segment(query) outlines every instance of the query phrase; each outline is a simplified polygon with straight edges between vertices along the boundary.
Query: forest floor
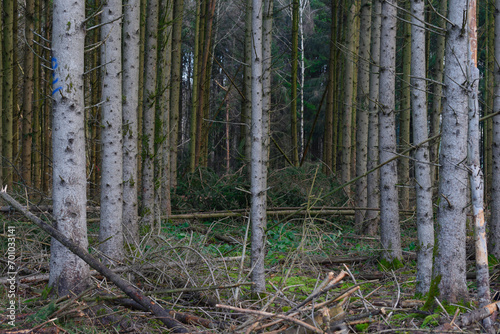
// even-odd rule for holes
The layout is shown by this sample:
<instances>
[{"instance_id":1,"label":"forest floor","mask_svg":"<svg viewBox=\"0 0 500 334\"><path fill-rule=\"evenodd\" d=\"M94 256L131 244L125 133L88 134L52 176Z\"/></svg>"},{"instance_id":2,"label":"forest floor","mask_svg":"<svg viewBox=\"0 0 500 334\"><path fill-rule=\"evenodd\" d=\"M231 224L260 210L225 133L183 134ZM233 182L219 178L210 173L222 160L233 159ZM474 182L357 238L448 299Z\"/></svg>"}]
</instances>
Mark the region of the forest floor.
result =
<instances>
[{"instance_id":1,"label":"forest floor","mask_svg":"<svg viewBox=\"0 0 500 334\"><path fill-rule=\"evenodd\" d=\"M427 297L415 297L416 249L416 231L414 217L407 214L400 216L404 257L403 268L384 268L378 260L381 252L379 238L363 236L357 232L351 215L321 214L311 209L292 216L281 215L269 216L266 248L267 292L256 298L251 294L248 221L243 211L241 216L211 218L207 216L177 218L163 221L160 227L143 228L141 245L127 248L127 262L113 269L163 307L172 311L171 315L181 312L192 320L184 328L193 333L463 333L481 332L477 321L467 326L450 326L460 323L461 316L477 308L475 293L473 245L468 246L468 281L470 299L459 304L443 304L436 298L424 308ZM169 329L152 315L141 309L111 282L96 272L92 272L91 286L78 296L53 296L48 288L50 237L14 211L0 213L3 230L0 244L2 268L0 280L4 288L0 292L0 302L5 312L0 313L0 333L169 333ZM183 202L207 200L206 206L216 208L218 204L208 199L206 193L213 193L222 200L221 206L228 202L223 187L209 187L197 198L186 198L185 192L174 199L177 207L183 206ZM91 255L98 256L98 210L90 210L88 229ZM12 275L8 275L8 256L12 253L8 243L9 226L15 227L15 290L10 290ZM497 265L490 264L492 296L500 289ZM275 193L269 201L280 206L298 204L278 201L286 195ZM314 191L307 191L299 201L314 203ZM9 317L10 302L15 304L15 319ZM183 207L183 212L192 208Z\"/></svg>"}]
</instances>

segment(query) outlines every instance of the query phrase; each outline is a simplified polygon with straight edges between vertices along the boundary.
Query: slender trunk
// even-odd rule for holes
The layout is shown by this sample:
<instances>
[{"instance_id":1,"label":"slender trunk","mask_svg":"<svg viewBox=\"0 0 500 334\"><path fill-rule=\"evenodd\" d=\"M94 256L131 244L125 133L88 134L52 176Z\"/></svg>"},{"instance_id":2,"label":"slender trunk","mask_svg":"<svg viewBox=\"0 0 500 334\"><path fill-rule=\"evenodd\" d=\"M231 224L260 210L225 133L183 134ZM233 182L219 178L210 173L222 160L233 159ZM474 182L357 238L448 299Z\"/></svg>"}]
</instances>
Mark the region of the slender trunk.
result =
<instances>
[{"instance_id":1,"label":"slender trunk","mask_svg":"<svg viewBox=\"0 0 500 334\"><path fill-rule=\"evenodd\" d=\"M468 65L468 40L462 27L465 27L464 14L467 10L467 4L459 0L450 0L447 30L447 40L445 53L446 65L444 76L445 87L444 91L445 101L442 116L442 128L440 162L439 206L438 215L437 244L437 251L434 264L434 279L439 281L438 288L440 297L447 302L456 302L467 297L466 273L466 249L465 245L466 229L467 183L467 170L463 165L467 157L467 120L468 98L461 83L467 82L467 77L464 70Z\"/></svg>"},{"instance_id":2,"label":"slender trunk","mask_svg":"<svg viewBox=\"0 0 500 334\"><path fill-rule=\"evenodd\" d=\"M252 141L251 164L251 209L250 216L252 224L252 244L251 248L252 270L253 292L258 293L265 292L266 288L265 283L265 269L264 265L265 249L266 207L266 189L262 188L265 184L265 166L263 162L263 86L262 77L263 73L262 28L262 0L253 0L252 5L252 96L252 125L251 129Z\"/></svg>"},{"instance_id":3,"label":"slender trunk","mask_svg":"<svg viewBox=\"0 0 500 334\"><path fill-rule=\"evenodd\" d=\"M410 127L411 109L410 82L412 42L411 33L412 33L411 24L404 22L402 22L404 33L403 67L402 86L402 97L401 108L399 112L400 116L399 123L399 151L405 151L410 145ZM398 159L398 173L400 186L399 197L401 208L405 210L409 208L410 184L410 160L406 158ZM412 17L408 11L405 15L405 21L411 21ZM407 2L406 8L409 9L409 3Z\"/></svg>"},{"instance_id":4,"label":"slender trunk","mask_svg":"<svg viewBox=\"0 0 500 334\"><path fill-rule=\"evenodd\" d=\"M379 150L380 162L383 163L395 156L396 147L395 104L395 74L396 66L395 62L396 50L396 15L395 0L389 0L382 3L381 40L380 69L380 80L379 103L380 107L379 122ZM398 179L396 161L393 161L380 167L380 187L381 241L384 252L382 258L391 264L396 265L402 258L402 253L400 235L399 210L398 205L398 192L396 186Z\"/></svg>"},{"instance_id":5,"label":"slender trunk","mask_svg":"<svg viewBox=\"0 0 500 334\"><path fill-rule=\"evenodd\" d=\"M371 2L367 0L363 0L361 4L359 37L360 45L359 49L357 97L356 126L356 176L364 175L367 170L368 129L369 119L369 110L368 108L369 100L370 50L371 24ZM367 203L367 181L364 176L356 182L356 207L366 207ZM356 210L355 217L355 222L357 229L360 229L365 219L365 210Z\"/></svg>"},{"instance_id":6,"label":"slender trunk","mask_svg":"<svg viewBox=\"0 0 500 334\"><path fill-rule=\"evenodd\" d=\"M367 169L370 170L379 164L379 145L378 108L379 86L380 39L381 17L381 0L374 0L372 7L371 41L370 50L371 61L370 73L369 104L368 108L369 112L368 143L368 150ZM367 207L372 208L378 208L380 199L379 186L378 187L380 178L378 169L367 176ZM365 218L364 233L371 235L375 235L377 231L379 222L378 217L378 212L374 210L367 210Z\"/></svg>"},{"instance_id":7,"label":"slender trunk","mask_svg":"<svg viewBox=\"0 0 500 334\"><path fill-rule=\"evenodd\" d=\"M142 211L144 223L152 226L154 222L154 204L155 195L154 172L154 141L155 137L154 130L155 111L156 107L157 81L157 72L156 68L157 58L157 38L158 16L158 0L148 0L147 9L146 27L145 64L143 119L142 168Z\"/></svg>"},{"instance_id":8,"label":"slender trunk","mask_svg":"<svg viewBox=\"0 0 500 334\"><path fill-rule=\"evenodd\" d=\"M291 136L292 160L293 165L297 167L299 163L298 144L297 114L297 101L298 97L297 94L298 72L298 42L299 20L299 0L292 0L292 34L291 38L292 42L291 57L291 107L290 111L291 115L291 126L290 130Z\"/></svg>"},{"instance_id":9,"label":"slender trunk","mask_svg":"<svg viewBox=\"0 0 500 334\"><path fill-rule=\"evenodd\" d=\"M433 84L432 93L433 97L431 118L430 127L430 134L435 135L440 132L442 101L443 87L441 83L443 82L445 45L445 36L443 35L436 36L437 41L436 52L436 61L433 70L435 83ZM433 164L431 166L431 178L434 188L438 181L438 174L439 170L437 165L439 161L439 146L440 140L435 140L430 147L430 159ZM448 0L440 1L440 6L439 10L440 14L446 17L447 11ZM444 18L437 16L438 26L444 29L446 28L446 22Z\"/></svg>"},{"instance_id":10,"label":"slender trunk","mask_svg":"<svg viewBox=\"0 0 500 334\"><path fill-rule=\"evenodd\" d=\"M124 236L127 242L133 245L138 245L139 239L137 186L138 182L138 119L139 97L139 66L138 66L140 55L140 3L136 0L126 0L124 8L123 35L123 90L125 98L122 107L124 128L123 130L123 224Z\"/></svg>"},{"instance_id":11,"label":"slender trunk","mask_svg":"<svg viewBox=\"0 0 500 334\"><path fill-rule=\"evenodd\" d=\"M355 18L356 0L349 0L347 7L348 12L347 17L347 23L348 27L346 37L346 49L344 71L344 103L342 127L342 157L341 180L342 183L347 183L351 177L351 146L353 103L353 92L354 70L355 42ZM345 190L349 197L351 193L349 185Z\"/></svg>"},{"instance_id":12,"label":"slender trunk","mask_svg":"<svg viewBox=\"0 0 500 334\"><path fill-rule=\"evenodd\" d=\"M179 119L181 102L181 84L182 80L181 73L182 61L181 57L182 37L182 28L184 4L184 0L175 0L174 3L173 16L174 20L172 32L172 69L171 78L172 82L171 86L170 99L171 103L170 108L171 115L170 116L170 160L170 187L174 189L177 185L177 164L179 128L180 118Z\"/></svg>"},{"instance_id":13,"label":"slender trunk","mask_svg":"<svg viewBox=\"0 0 500 334\"><path fill-rule=\"evenodd\" d=\"M27 44L24 61L24 73L23 96L22 134L22 178L24 183L30 187L32 184L31 176L32 166L31 162L32 154L32 133L33 105L34 83L33 75L34 69L34 58L33 49L35 4L34 0L26 0L25 19L25 36Z\"/></svg>"},{"instance_id":14,"label":"slender trunk","mask_svg":"<svg viewBox=\"0 0 500 334\"><path fill-rule=\"evenodd\" d=\"M429 148L427 143L418 147L415 152L415 178L417 221L418 246L417 280L416 292L423 295L429 292L430 285L432 277L432 256L434 245L434 233L433 218L432 195L432 185L430 172L429 155ZM424 5L424 0L412 0L411 5L412 18L411 35L412 39L411 44L411 101L413 117L413 143L419 143L428 139L427 114L426 82L425 80L426 74L425 31L421 26L421 22L425 22Z\"/></svg>"},{"instance_id":15,"label":"slender trunk","mask_svg":"<svg viewBox=\"0 0 500 334\"><path fill-rule=\"evenodd\" d=\"M86 217L86 173L84 123L84 93L83 89L84 53L84 40L85 34L83 22L85 18L85 2L69 3L63 0L54 0L53 5L52 64L53 133L53 188L52 192L55 227L66 236L71 236L73 242L85 249L88 247ZM89 268L86 263L53 238L51 248L50 271L49 286L54 286L58 295L64 295L70 292L77 294L85 289L89 281Z\"/></svg>"},{"instance_id":16,"label":"slender trunk","mask_svg":"<svg viewBox=\"0 0 500 334\"><path fill-rule=\"evenodd\" d=\"M7 0L3 2L3 83L2 87L3 91L2 135L3 141L2 153L3 177L3 184L8 186L9 189L12 189L13 181L12 167L14 163L13 158L13 129L14 89L13 85L14 79L14 0Z\"/></svg>"}]
</instances>

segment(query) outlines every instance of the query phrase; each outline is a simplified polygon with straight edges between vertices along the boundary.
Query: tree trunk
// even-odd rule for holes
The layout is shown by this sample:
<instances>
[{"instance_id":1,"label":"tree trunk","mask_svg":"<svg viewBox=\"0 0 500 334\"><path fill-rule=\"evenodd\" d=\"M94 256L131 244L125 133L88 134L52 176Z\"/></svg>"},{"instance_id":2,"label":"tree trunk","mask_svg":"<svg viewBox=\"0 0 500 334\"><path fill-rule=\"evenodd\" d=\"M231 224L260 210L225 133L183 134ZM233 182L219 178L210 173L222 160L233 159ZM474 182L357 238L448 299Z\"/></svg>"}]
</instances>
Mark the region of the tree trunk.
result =
<instances>
[{"instance_id":1,"label":"tree trunk","mask_svg":"<svg viewBox=\"0 0 500 334\"><path fill-rule=\"evenodd\" d=\"M53 5L52 64L53 74L53 89L51 94L53 101L53 162L53 187L52 192L55 227L66 236L70 236L73 241L85 250L88 246L86 218L86 171L84 125L84 99L83 82L84 60L84 40L85 34L83 22L85 18L85 6L84 2L69 3L63 0L54 0ZM76 294L86 289L89 277L89 269L88 265L56 240L52 239L51 250L49 286L53 286L59 295L67 294L71 291Z\"/></svg>"},{"instance_id":2,"label":"tree trunk","mask_svg":"<svg viewBox=\"0 0 500 334\"><path fill-rule=\"evenodd\" d=\"M445 34L436 36L437 45L436 48L436 61L433 70L435 83L433 84L432 93L433 98L432 105L432 109L430 125L430 134L433 136L440 132L442 100L443 87L441 83L443 82L444 63L445 43ZM434 187L438 181L438 172L439 170L437 165L439 161L439 146L440 140L437 140L430 144L430 160L433 164L431 166L431 179ZM440 2L439 12L445 17L447 16L448 0L444 0ZM446 20L442 17L439 16L436 18L439 26L444 29L446 28Z\"/></svg>"},{"instance_id":3,"label":"tree trunk","mask_svg":"<svg viewBox=\"0 0 500 334\"><path fill-rule=\"evenodd\" d=\"M331 0L331 20L330 35L329 50L328 75L328 85L327 100L325 114L325 122L323 144L323 171L327 176L332 172L333 162L333 153L334 139L333 135L334 131L334 113L336 109L335 106L335 93L337 74L337 50L336 46L337 30L337 0Z\"/></svg>"},{"instance_id":4,"label":"tree trunk","mask_svg":"<svg viewBox=\"0 0 500 334\"><path fill-rule=\"evenodd\" d=\"M380 163L384 163L395 155L396 147L395 104L395 73L396 67L395 63L396 47L396 17L397 11L395 7L395 0L389 0L382 3L381 40L380 69L380 80L379 103L380 107L379 122L379 149ZM402 258L402 253L400 235L399 213L398 200L398 192L396 186L398 180L396 160L380 167L380 177L381 241L384 252L382 258L391 264L397 265Z\"/></svg>"},{"instance_id":5,"label":"tree trunk","mask_svg":"<svg viewBox=\"0 0 500 334\"><path fill-rule=\"evenodd\" d=\"M263 70L263 52L262 48L263 44L262 23L262 0L253 0L252 5L252 87L252 123L251 130L252 140L251 163L251 209L250 216L252 224L251 250L253 291L257 293L265 292L265 272L264 268L265 246L266 210L266 190L262 187L266 184L265 179L265 166L263 162L263 145L264 141L263 134L263 84L262 80Z\"/></svg>"},{"instance_id":6,"label":"tree trunk","mask_svg":"<svg viewBox=\"0 0 500 334\"><path fill-rule=\"evenodd\" d=\"M369 79L370 71L370 48L371 26L371 2L367 0L363 0L361 4L360 21L359 40L360 44L359 49L357 97L356 126L356 176L364 175L367 170L368 129L369 115L369 111L368 107L369 101L369 89L370 83ZM355 202L357 207L366 207L367 203L367 181L365 177L361 177L356 183L356 193ZM365 210L356 210L355 217L355 224L358 230L361 228L365 218Z\"/></svg>"},{"instance_id":7,"label":"tree trunk","mask_svg":"<svg viewBox=\"0 0 500 334\"><path fill-rule=\"evenodd\" d=\"M102 72L102 98L104 102L101 107L102 114L101 127L102 153L100 214L99 247L106 262L113 264L123 259L123 236L122 225L123 191L122 184L123 174L122 99L122 59L121 28L122 4L121 0L106 0L103 4L102 22L109 23L101 27L101 40L105 41L101 49L101 62L104 66Z\"/></svg>"},{"instance_id":8,"label":"tree trunk","mask_svg":"<svg viewBox=\"0 0 500 334\"><path fill-rule=\"evenodd\" d=\"M434 244L433 210L432 203L432 188L429 159L429 148L427 143L418 147L415 152L415 178L418 244L417 281L416 292L423 295L429 292L432 275L432 259ZM424 0L412 0L411 5L412 20L411 33L411 102L413 117L413 143L421 143L428 139L427 119L426 76L426 52L425 48L426 42L425 30L420 25L425 22L424 5Z\"/></svg>"},{"instance_id":9,"label":"tree trunk","mask_svg":"<svg viewBox=\"0 0 500 334\"><path fill-rule=\"evenodd\" d=\"M352 108L353 104L353 92L354 70L355 44L355 35L356 31L355 26L355 20L356 0L348 0L346 5L348 26L346 36L346 49L344 71L344 103L342 127L342 156L341 179L341 183L347 183L351 177L351 154L352 116L353 112ZM351 195L350 186L346 186L345 190L349 196Z\"/></svg>"},{"instance_id":10,"label":"tree trunk","mask_svg":"<svg viewBox=\"0 0 500 334\"><path fill-rule=\"evenodd\" d=\"M439 200L438 220L437 251L435 258L435 280L439 281L438 289L441 299L450 302L456 302L467 297L466 274L466 250L465 246L466 228L467 186L467 170L463 165L467 157L467 120L468 96L462 84L468 80L465 70L468 66L468 40L462 28L468 23L463 21L467 6L466 2L455 0L450 0L447 30L447 40L445 53L446 65L444 76L445 80L444 92L445 100L442 116L442 134L441 138Z\"/></svg>"},{"instance_id":11,"label":"tree trunk","mask_svg":"<svg viewBox=\"0 0 500 334\"><path fill-rule=\"evenodd\" d=\"M3 6L3 87L3 94L2 132L3 144L2 150L3 180L3 184L8 186L9 189L12 189L13 183L13 137L14 93L14 88L13 84L14 80L14 0L5 0Z\"/></svg>"},{"instance_id":12,"label":"tree trunk","mask_svg":"<svg viewBox=\"0 0 500 334\"><path fill-rule=\"evenodd\" d=\"M292 0L292 33L291 40L292 40L291 53L291 107L290 111L291 115L291 126L290 130L291 138L292 158L292 162L294 166L298 167L299 162L298 147L298 139L297 116L297 101L298 97L297 94L298 72L298 43L299 21L299 0Z\"/></svg>"},{"instance_id":13,"label":"tree trunk","mask_svg":"<svg viewBox=\"0 0 500 334\"><path fill-rule=\"evenodd\" d=\"M126 0L124 7L123 36L123 95L125 96L122 107L124 128L123 130L123 224L124 236L127 242L134 245L138 245L139 239L138 210L137 188L138 182L138 118L139 96L139 78L140 38L140 3L136 0Z\"/></svg>"},{"instance_id":14,"label":"tree trunk","mask_svg":"<svg viewBox=\"0 0 500 334\"><path fill-rule=\"evenodd\" d=\"M184 0L175 0L174 3L173 16L174 20L172 32L172 79L170 101L171 101L170 108L171 115L170 116L170 160L170 187L174 189L177 185L177 162L178 148L179 124L179 120L181 100L181 83L182 79L181 74L182 60L181 56L182 38L182 28L184 4Z\"/></svg>"},{"instance_id":15,"label":"tree trunk","mask_svg":"<svg viewBox=\"0 0 500 334\"><path fill-rule=\"evenodd\" d=\"M368 148L367 171L372 169L379 164L379 125L378 113L379 79L380 45L381 11L381 0L374 0L372 4L371 43L370 47L371 65L370 70L369 107ZM380 178L378 169L367 176L367 207L372 208L378 208L380 199L379 186L378 188ZM377 232L379 220L378 221L379 213L374 210L366 210L365 223L363 229L365 234L371 235L375 235Z\"/></svg>"},{"instance_id":16,"label":"tree trunk","mask_svg":"<svg viewBox=\"0 0 500 334\"><path fill-rule=\"evenodd\" d=\"M493 116L493 132L492 161L491 206L490 242L489 247L491 254L500 260L500 115ZM493 112L495 113L500 111L500 66L497 60L495 61L494 94L494 108ZM500 12L495 10L495 59L500 59ZM500 0L496 0L496 8L500 8Z\"/></svg>"},{"instance_id":17,"label":"tree trunk","mask_svg":"<svg viewBox=\"0 0 500 334\"><path fill-rule=\"evenodd\" d=\"M148 0L147 5L145 59L144 99L143 110L143 133L142 156L143 160L142 169L142 212L144 224L152 226L154 222L154 201L155 197L154 162L154 140L155 138L154 129L157 87L157 73L156 69L157 57L157 38L158 16L158 0Z\"/></svg>"},{"instance_id":18,"label":"tree trunk","mask_svg":"<svg viewBox=\"0 0 500 334\"><path fill-rule=\"evenodd\" d=\"M412 41L411 34L411 25L406 22L402 22L404 34L403 39L404 43L403 50L403 72L401 84L402 88L402 96L401 107L399 113L399 144L398 151L405 151L410 145L410 126L411 110L410 83L411 61L411 45ZM406 211L409 207L410 185L410 160L406 158L402 158L398 160L398 173L400 186L399 197L401 208ZM405 15L405 21L412 21L412 16L407 12ZM405 3L406 10L410 7L408 2Z\"/></svg>"},{"instance_id":19,"label":"tree trunk","mask_svg":"<svg viewBox=\"0 0 500 334\"><path fill-rule=\"evenodd\" d=\"M31 176L32 166L31 162L32 152L31 148L32 144L32 133L33 105L34 83L33 79L34 63L34 59L33 48L35 3L34 0L27 0L25 10L25 36L27 44L24 61L24 73L23 96L22 134L22 181L28 186L32 186Z\"/></svg>"}]
</instances>

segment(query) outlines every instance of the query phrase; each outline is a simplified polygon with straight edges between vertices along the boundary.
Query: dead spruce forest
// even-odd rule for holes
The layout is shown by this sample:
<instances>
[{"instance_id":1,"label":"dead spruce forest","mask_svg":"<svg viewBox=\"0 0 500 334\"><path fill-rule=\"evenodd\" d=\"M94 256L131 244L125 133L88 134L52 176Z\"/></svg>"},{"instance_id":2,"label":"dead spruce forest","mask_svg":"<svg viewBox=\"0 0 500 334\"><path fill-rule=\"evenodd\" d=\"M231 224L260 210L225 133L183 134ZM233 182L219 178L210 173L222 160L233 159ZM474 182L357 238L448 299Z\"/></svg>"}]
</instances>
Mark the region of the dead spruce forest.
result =
<instances>
[{"instance_id":1,"label":"dead spruce forest","mask_svg":"<svg viewBox=\"0 0 500 334\"><path fill-rule=\"evenodd\" d=\"M0 333L496 333L499 329L500 190L500 0L85 0L3 0L0 4L0 95L1 127L0 146L1 292Z\"/></svg>"}]
</instances>

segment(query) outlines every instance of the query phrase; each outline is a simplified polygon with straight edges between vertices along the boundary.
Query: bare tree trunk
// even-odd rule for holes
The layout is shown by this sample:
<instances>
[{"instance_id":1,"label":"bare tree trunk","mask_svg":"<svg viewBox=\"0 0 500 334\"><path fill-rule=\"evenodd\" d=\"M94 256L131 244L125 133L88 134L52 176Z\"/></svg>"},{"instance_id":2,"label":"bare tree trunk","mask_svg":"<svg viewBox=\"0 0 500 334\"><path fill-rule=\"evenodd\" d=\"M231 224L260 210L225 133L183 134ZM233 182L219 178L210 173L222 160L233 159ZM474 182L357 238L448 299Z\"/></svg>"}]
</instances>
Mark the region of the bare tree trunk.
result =
<instances>
[{"instance_id":1,"label":"bare tree trunk","mask_svg":"<svg viewBox=\"0 0 500 334\"><path fill-rule=\"evenodd\" d=\"M69 3L63 0L54 0L53 5L53 19L52 50L53 88L52 92L53 104L53 125L52 129L53 149L53 212L56 229L66 236L70 236L74 243L85 249L88 245L86 218L86 170L84 124L84 101L83 82L84 60L84 42L85 34L83 22L85 18L85 2ZM78 293L87 287L89 276L89 268L87 264L55 239L52 239L51 246L50 272L49 285L55 287L58 294Z\"/></svg>"},{"instance_id":2,"label":"bare tree trunk","mask_svg":"<svg viewBox=\"0 0 500 334\"><path fill-rule=\"evenodd\" d=\"M23 109L22 122L22 176L23 182L30 187L32 184L31 178L32 166L31 162L32 152L31 148L32 144L32 135L33 105L34 83L33 79L34 63L34 59L33 48L35 4L34 0L26 0L25 21L25 38L27 44L24 61Z\"/></svg>"},{"instance_id":3,"label":"bare tree trunk","mask_svg":"<svg viewBox=\"0 0 500 334\"><path fill-rule=\"evenodd\" d=\"M442 114L442 134L441 139L439 201L438 219L437 250L435 257L434 270L435 280L439 281L438 288L440 297L447 302L455 302L467 297L466 274L466 254L465 250L467 191L467 171L463 165L467 157L467 119L468 97L462 85L468 79L465 70L468 66L468 41L462 28L468 23L463 21L467 6L466 2L458 0L450 0L447 30L447 39L445 55L446 62L444 88L445 102Z\"/></svg>"},{"instance_id":4,"label":"bare tree trunk","mask_svg":"<svg viewBox=\"0 0 500 334\"><path fill-rule=\"evenodd\" d=\"M299 6L300 8L299 0L292 0L292 33L291 40L292 40L291 51L291 110L290 108L291 118L290 126L292 157L292 162L294 166L298 167L299 163L299 156L297 118L297 103L298 97L297 93L298 73L298 52L299 54L298 45L299 19Z\"/></svg>"},{"instance_id":5,"label":"bare tree trunk","mask_svg":"<svg viewBox=\"0 0 500 334\"><path fill-rule=\"evenodd\" d=\"M418 147L415 152L415 182L416 194L417 228L419 247L418 246L417 280L416 292L423 295L429 292L432 275L432 259L434 244L434 233L432 199L432 185L430 171L428 143ZM424 0L412 0L411 5L412 20L411 33L411 102L413 117L413 143L420 143L428 139L426 84L426 68L425 31L420 25L425 22L424 5Z\"/></svg>"},{"instance_id":6,"label":"bare tree trunk","mask_svg":"<svg viewBox=\"0 0 500 334\"><path fill-rule=\"evenodd\" d=\"M174 20L174 24L172 32L172 75L171 103L170 130L171 134L170 141L170 186L174 189L177 185L177 162L178 148L179 124L179 120L181 100L181 83L182 79L181 74L181 65L182 28L184 5L184 0L174 0L174 11L173 16Z\"/></svg>"},{"instance_id":7,"label":"bare tree trunk","mask_svg":"<svg viewBox=\"0 0 500 334\"><path fill-rule=\"evenodd\" d=\"M157 38L158 16L158 0L148 0L147 7L146 29L145 66L143 117L143 142L142 147L143 153L142 176L142 212L144 223L151 226L154 222L154 203L155 195L154 172L154 128L155 112L157 88L157 73L156 69L157 57Z\"/></svg>"},{"instance_id":8,"label":"bare tree trunk","mask_svg":"<svg viewBox=\"0 0 500 334\"><path fill-rule=\"evenodd\" d=\"M395 80L396 32L397 12L395 6L395 0L389 0L382 3L380 74L380 81L379 102L380 106L379 123L379 149L380 163L384 163L395 155L396 151L395 101ZM396 185L398 181L396 160L380 167L380 177L381 241L384 252L383 259L396 267L402 259L402 253L400 235L398 196Z\"/></svg>"},{"instance_id":9,"label":"bare tree trunk","mask_svg":"<svg viewBox=\"0 0 500 334\"><path fill-rule=\"evenodd\" d=\"M368 107L369 101L369 87L370 83L369 79L370 73L370 48L371 26L371 2L367 0L363 0L361 4L359 39L358 74L356 124L356 176L364 175L367 170L368 129L369 119L369 111ZM357 207L366 207L367 203L367 181L364 176L356 181L356 193L355 202ZM361 228L365 218L365 210L356 210L355 217L355 224L358 230Z\"/></svg>"},{"instance_id":10,"label":"bare tree trunk","mask_svg":"<svg viewBox=\"0 0 500 334\"><path fill-rule=\"evenodd\" d=\"M3 91L2 135L3 141L2 153L3 177L3 183L12 189L13 183L13 140L14 90L13 84L14 80L14 4L15 0L6 0L3 4L3 83L2 87Z\"/></svg>"},{"instance_id":11,"label":"bare tree trunk","mask_svg":"<svg viewBox=\"0 0 500 334\"><path fill-rule=\"evenodd\" d=\"M342 183L347 183L351 177L351 152L352 130L353 98L354 65L356 32L355 25L355 20L356 0L348 0L346 8L348 10L347 17L347 26L346 43L344 73L344 109L342 127L342 156L341 179ZM351 194L350 187L349 186L345 189L349 197Z\"/></svg>"},{"instance_id":12,"label":"bare tree trunk","mask_svg":"<svg viewBox=\"0 0 500 334\"><path fill-rule=\"evenodd\" d=\"M490 304L490 287L486 233L486 227L484 213L484 189L483 176L480 161L480 142L481 136L479 122L480 114L478 98L479 70L477 67L477 42L476 1L469 1L468 15L469 41L468 59L469 61L468 72L469 93L468 132L468 163L470 170L471 200L472 200L475 240L477 295L480 308ZM493 333L497 332L492 328L491 318L483 318L483 325L489 333Z\"/></svg>"},{"instance_id":13,"label":"bare tree trunk","mask_svg":"<svg viewBox=\"0 0 500 334\"><path fill-rule=\"evenodd\" d=\"M263 162L263 145L264 141L263 134L263 86L262 77L263 73L262 28L262 0L253 0L252 5L252 104L252 125L251 129L252 141L251 164L251 210L250 214L252 225L252 250L251 248L253 292L258 293L265 292L265 272L264 268L265 246L266 210L266 189L262 188L265 184L265 166Z\"/></svg>"},{"instance_id":14,"label":"bare tree trunk","mask_svg":"<svg viewBox=\"0 0 500 334\"><path fill-rule=\"evenodd\" d=\"M125 96L122 107L124 128L123 129L123 227L125 239L131 244L138 245L139 239L137 186L138 184L138 118L139 96L139 78L140 38L140 3L136 0L126 0L124 7L123 34L123 95Z\"/></svg>"},{"instance_id":15,"label":"bare tree trunk","mask_svg":"<svg viewBox=\"0 0 500 334\"><path fill-rule=\"evenodd\" d=\"M493 134L492 157L491 207L491 216L489 245L490 253L500 260L500 115L493 116ZM494 104L494 113L500 111L500 66L497 60L495 61ZM500 12L495 10L495 59L500 59ZM496 0L496 8L500 8L500 0Z\"/></svg>"},{"instance_id":16,"label":"bare tree trunk","mask_svg":"<svg viewBox=\"0 0 500 334\"><path fill-rule=\"evenodd\" d=\"M371 60L370 75L369 111L368 144L368 149L367 170L370 170L377 166L379 161L379 121L378 116L379 78L380 46L381 10L381 0L374 0L372 4L371 42L370 51ZM378 169L367 176L367 207L372 208L378 208L380 199L379 186L380 176ZM378 229L379 217L378 211L373 210L367 210L365 218L364 233L371 235L375 235Z\"/></svg>"},{"instance_id":17,"label":"bare tree trunk","mask_svg":"<svg viewBox=\"0 0 500 334\"><path fill-rule=\"evenodd\" d=\"M443 80L444 64L445 42L445 35L439 35L435 37L437 41L436 52L436 59L433 71L435 75L434 79L435 81L432 90L433 97L430 130L431 135L437 135L440 131L443 86L442 85ZM439 162L439 140L437 140L430 145L430 159L433 164L431 167L431 178L434 188L438 181L438 168L436 164ZM439 9L441 15L446 17L447 11L448 0L442 0ZM439 26L444 29L446 28L446 22L444 18L438 16L437 18Z\"/></svg>"}]
</instances>

